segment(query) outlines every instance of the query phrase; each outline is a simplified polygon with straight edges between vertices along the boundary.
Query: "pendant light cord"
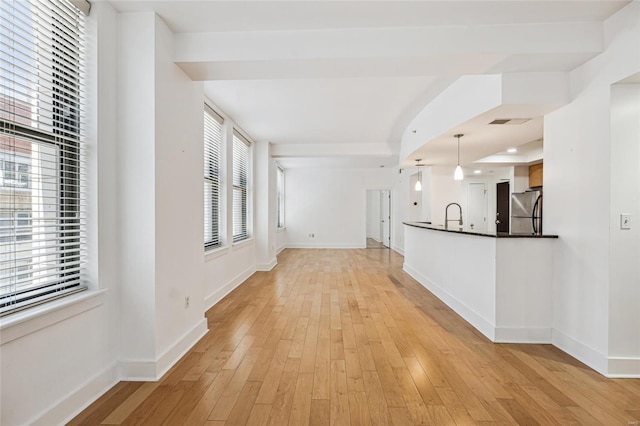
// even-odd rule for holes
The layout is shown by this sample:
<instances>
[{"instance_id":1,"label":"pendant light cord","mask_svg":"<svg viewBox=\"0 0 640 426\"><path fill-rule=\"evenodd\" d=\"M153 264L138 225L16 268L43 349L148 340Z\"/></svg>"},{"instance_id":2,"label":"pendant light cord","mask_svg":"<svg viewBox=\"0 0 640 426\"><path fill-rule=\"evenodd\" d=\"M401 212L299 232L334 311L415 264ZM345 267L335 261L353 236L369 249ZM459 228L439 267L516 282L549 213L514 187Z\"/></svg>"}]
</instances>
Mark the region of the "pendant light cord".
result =
<instances>
[{"instance_id":1,"label":"pendant light cord","mask_svg":"<svg viewBox=\"0 0 640 426\"><path fill-rule=\"evenodd\" d=\"M457 138L457 164L459 167L460 163L460 137L465 136L462 134L457 134L453 136Z\"/></svg>"}]
</instances>

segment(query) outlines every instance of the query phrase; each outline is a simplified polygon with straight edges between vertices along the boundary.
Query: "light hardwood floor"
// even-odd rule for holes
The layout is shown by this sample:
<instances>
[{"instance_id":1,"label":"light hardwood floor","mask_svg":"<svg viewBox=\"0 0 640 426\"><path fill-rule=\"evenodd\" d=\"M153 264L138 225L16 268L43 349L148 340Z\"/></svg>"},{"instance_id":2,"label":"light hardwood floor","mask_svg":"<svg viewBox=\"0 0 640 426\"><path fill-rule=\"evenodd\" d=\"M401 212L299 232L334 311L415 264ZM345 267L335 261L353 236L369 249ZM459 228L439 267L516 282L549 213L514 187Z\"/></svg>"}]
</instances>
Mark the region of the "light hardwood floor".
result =
<instances>
[{"instance_id":1,"label":"light hardwood floor","mask_svg":"<svg viewBox=\"0 0 640 426\"><path fill-rule=\"evenodd\" d=\"M640 424L640 380L611 380L604 377L550 345L493 344L401 270L402 258L391 250L285 250L278 258L279 265L269 273L257 273L206 313L210 332L157 383L121 382L75 418L70 425L120 424L125 425L368 425L454 425L493 424L629 425Z\"/></svg>"}]
</instances>

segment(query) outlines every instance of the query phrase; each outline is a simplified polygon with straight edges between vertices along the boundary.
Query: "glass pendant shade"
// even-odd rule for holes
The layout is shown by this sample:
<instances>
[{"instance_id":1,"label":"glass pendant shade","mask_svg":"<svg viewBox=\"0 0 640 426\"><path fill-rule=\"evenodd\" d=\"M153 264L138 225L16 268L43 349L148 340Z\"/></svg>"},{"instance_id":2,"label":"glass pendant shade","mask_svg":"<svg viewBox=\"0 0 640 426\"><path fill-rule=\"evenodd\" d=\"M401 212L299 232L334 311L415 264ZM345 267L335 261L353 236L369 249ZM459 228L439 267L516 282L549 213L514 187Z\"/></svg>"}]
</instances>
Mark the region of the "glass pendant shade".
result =
<instances>
[{"instance_id":1,"label":"glass pendant shade","mask_svg":"<svg viewBox=\"0 0 640 426\"><path fill-rule=\"evenodd\" d=\"M460 165L457 165L457 166L454 173L454 180L460 181L458 180L463 180L464 177L462 169Z\"/></svg>"},{"instance_id":2,"label":"glass pendant shade","mask_svg":"<svg viewBox=\"0 0 640 426\"><path fill-rule=\"evenodd\" d=\"M422 187L420 179L418 177L418 181L417 179L415 186L415 191L421 191L422 189Z\"/></svg>"}]
</instances>

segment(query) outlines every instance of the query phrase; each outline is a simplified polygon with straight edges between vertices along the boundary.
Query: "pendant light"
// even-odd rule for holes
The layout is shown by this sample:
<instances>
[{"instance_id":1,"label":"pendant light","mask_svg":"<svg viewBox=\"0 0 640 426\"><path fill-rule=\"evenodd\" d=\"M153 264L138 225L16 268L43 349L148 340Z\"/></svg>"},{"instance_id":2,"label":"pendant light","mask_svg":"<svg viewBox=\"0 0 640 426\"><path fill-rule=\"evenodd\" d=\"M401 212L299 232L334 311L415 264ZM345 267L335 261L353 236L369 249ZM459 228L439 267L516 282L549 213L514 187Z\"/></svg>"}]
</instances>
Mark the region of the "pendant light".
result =
<instances>
[{"instance_id":1,"label":"pendant light","mask_svg":"<svg viewBox=\"0 0 640 426\"><path fill-rule=\"evenodd\" d=\"M457 134L453 136L457 138L457 165L454 174L454 180L459 181L459 180L463 180L464 176L463 171L460 165L460 137L465 136L462 134Z\"/></svg>"},{"instance_id":2,"label":"pendant light","mask_svg":"<svg viewBox=\"0 0 640 426\"><path fill-rule=\"evenodd\" d=\"M418 168L418 178L415 185L415 191L420 191L422 190L421 179L421 175L420 168L421 164L418 163L422 160L420 159L416 159L416 164Z\"/></svg>"}]
</instances>

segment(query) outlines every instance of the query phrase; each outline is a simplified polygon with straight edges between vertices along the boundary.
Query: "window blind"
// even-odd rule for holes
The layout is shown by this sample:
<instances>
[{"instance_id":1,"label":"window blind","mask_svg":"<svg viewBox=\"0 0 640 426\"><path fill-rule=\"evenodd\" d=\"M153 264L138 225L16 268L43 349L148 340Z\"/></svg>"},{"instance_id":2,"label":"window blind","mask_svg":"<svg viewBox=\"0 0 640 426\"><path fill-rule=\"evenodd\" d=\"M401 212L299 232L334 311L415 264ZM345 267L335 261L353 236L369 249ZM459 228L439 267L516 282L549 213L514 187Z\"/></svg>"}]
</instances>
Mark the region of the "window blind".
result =
<instances>
[{"instance_id":1,"label":"window blind","mask_svg":"<svg viewBox=\"0 0 640 426\"><path fill-rule=\"evenodd\" d=\"M84 266L86 251L86 209L84 125L85 72L84 15L67 0L13 0L0 3L0 316L55 298L86 289L84 282Z\"/></svg>"},{"instance_id":2,"label":"window blind","mask_svg":"<svg viewBox=\"0 0 640 426\"><path fill-rule=\"evenodd\" d=\"M222 134L222 129L223 119L209 107L205 105L204 118L204 243L205 249L221 245L220 230L220 204L221 170Z\"/></svg>"},{"instance_id":3,"label":"window blind","mask_svg":"<svg viewBox=\"0 0 640 426\"><path fill-rule=\"evenodd\" d=\"M277 228L284 228L284 190L285 178L284 169L278 166L277 169Z\"/></svg>"},{"instance_id":4,"label":"window blind","mask_svg":"<svg viewBox=\"0 0 640 426\"><path fill-rule=\"evenodd\" d=\"M233 138L233 171L232 175L233 183L233 194L232 198L233 218L233 241L236 242L249 238L248 229L248 182L249 162L250 142L246 140L243 136L234 131Z\"/></svg>"}]
</instances>

